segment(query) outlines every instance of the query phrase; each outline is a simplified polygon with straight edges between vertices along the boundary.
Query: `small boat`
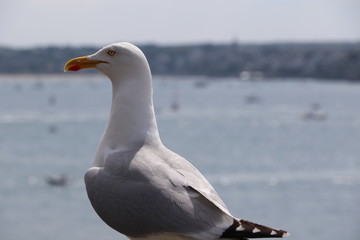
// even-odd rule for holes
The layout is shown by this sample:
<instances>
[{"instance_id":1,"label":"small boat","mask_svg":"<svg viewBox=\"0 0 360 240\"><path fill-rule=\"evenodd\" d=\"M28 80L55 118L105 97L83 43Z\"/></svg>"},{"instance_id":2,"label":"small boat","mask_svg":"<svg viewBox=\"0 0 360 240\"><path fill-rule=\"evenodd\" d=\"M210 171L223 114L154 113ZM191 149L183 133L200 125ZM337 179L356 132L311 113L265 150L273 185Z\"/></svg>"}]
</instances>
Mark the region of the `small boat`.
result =
<instances>
[{"instance_id":1,"label":"small boat","mask_svg":"<svg viewBox=\"0 0 360 240\"><path fill-rule=\"evenodd\" d=\"M316 103L312 105L312 109L309 111L304 113L302 117L303 120L308 120L323 121L327 119L327 114L321 110L321 106L318 104Z\"/></svg>"},{"instance_id":2,"label":"small boat","mask_svg":"<svg viewBox=\"0 0 360 240\"><path fill-rule=\"evenodd\" d=\"M69 184L69 178L64 174L63 174L59 176L50 176L46 177L45 182L46 180L47 184L54 186L64 186Z\"/></svg>"},{"instance_id":3,"label":"small boat","mask_svg":"<svg viewBox=\"0 0 360 240\"><path fill-rule=\"evenodd\" d=\"M249 95L247 96L246 96L244 100L246 102L244 103L251 104L257 104L261 102L261 98L259 96L253 95Z\"/></svg>"}]
</instances>

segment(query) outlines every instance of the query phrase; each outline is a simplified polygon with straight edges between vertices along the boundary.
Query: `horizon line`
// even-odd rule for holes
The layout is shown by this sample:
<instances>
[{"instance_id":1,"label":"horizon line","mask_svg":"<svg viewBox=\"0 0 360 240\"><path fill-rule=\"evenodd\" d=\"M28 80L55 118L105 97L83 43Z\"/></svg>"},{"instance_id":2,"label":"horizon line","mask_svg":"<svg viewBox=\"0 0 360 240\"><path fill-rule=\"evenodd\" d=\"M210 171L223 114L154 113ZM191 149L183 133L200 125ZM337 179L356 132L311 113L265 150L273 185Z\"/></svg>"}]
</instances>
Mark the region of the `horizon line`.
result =
<instances>
[{"instance_id":1,"label":"horizon line","mask_svg":"<svg viewBox=\"0 0 360 240\"><path fill-rule=\"evenodd\" d=\"M145 41L141 42L135 41L118 41L120 42L130 42L138 46L148 46L150 45L162 47L187 46L212 45L230 45L234 44L241 45L280 45L315 44L360 44L360 39L346 40L286 40L262 41L243 41L235 39L231 41L201 41L183 42L175 43L171 42L167 43L161 43L154 41ZM4 43L0 43L0 48L19 49L30 49L52 47L69 47L73 48L86 47L102 47L117 41L106 43L43 43L27 45L11 45Z\"/></svg>"}]
</instances>

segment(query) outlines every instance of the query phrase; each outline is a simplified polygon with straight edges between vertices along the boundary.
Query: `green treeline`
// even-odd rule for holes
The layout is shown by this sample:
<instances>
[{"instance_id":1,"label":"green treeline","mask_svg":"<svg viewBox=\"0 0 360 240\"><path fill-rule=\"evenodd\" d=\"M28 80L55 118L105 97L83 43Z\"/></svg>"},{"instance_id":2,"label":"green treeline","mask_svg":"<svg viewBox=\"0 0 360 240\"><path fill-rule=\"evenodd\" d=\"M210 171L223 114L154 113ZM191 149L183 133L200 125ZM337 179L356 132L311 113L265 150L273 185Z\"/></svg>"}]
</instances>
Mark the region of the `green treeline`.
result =
<instances>
[{"instance_id":1,"label":"green treeline","mask_svg":"<svg viewBox=\"0 0 360 240\"><path fill-rule=\"evenodd\" d=\"M347 80L360 81L360 43L344 43L322 44L264 44L260 45L240 44L231 44L217 45L207 44L176 46L141 45L140 47L147 57L154 74L179 75L238 76L242 72L260 72L262 77L269 78L310 78ZM98 47L46 47L26 49L14 49L2 47L0 51L0 73L62 73L65 62L71 58L91 54L98 50Z\"/></svg>"}]
</instances>

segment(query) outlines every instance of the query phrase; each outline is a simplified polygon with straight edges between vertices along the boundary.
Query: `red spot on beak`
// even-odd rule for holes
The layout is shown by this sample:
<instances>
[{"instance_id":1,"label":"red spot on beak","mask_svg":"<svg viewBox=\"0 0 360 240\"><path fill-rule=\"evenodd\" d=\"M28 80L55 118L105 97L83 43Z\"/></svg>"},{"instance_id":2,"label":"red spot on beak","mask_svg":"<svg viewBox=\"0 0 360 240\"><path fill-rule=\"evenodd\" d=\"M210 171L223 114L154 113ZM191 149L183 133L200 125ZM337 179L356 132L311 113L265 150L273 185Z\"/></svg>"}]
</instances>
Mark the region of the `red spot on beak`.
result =
<instances>
[{"instance_id":1,"label":"red spot on beak","mask_svg":"<svg viewBox=\"0 0 360 240\"><path fill-rule=\"evenodd\" d=\"M82 68L78 67L80 66L74 65L72 66L67 70L72 71L78 71Z\"/></svg>"}]
</instances>

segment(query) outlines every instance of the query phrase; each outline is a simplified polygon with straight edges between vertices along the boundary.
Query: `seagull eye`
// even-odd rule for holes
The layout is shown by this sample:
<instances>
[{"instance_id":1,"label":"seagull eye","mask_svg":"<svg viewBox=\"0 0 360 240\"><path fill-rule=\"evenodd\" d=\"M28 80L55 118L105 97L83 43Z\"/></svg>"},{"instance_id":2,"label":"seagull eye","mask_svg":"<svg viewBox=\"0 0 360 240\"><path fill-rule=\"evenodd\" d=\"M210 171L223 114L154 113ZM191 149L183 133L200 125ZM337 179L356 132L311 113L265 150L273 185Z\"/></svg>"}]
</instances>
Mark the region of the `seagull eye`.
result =
<instances>
[{"instance_id":1,"label":"seagull eye","mask_svg":"<svg viewBox=\"0 0 360 240\"><path fill-rule=\"evenodd\" d=\"M116 51L112 50L108 50L107 54L108 52L108 55L113 56L116 54Z\"/></svg>"}]
</instances>

